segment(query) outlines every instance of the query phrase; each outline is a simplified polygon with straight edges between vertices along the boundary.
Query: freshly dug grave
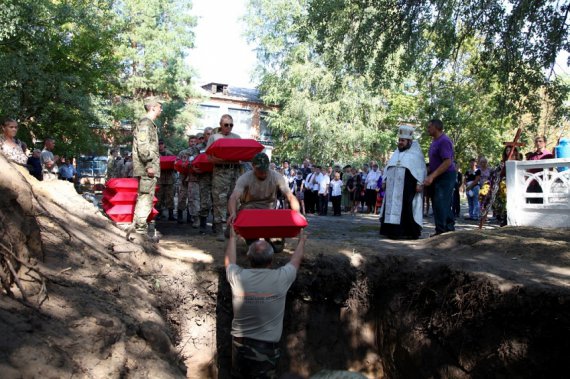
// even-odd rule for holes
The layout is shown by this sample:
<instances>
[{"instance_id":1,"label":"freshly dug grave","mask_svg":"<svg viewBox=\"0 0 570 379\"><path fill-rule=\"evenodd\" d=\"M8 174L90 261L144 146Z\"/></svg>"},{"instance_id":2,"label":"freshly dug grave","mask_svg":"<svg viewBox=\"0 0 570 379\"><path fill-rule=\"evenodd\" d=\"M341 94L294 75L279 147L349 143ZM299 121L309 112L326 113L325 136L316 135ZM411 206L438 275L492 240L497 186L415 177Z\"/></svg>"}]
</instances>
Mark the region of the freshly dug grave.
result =
<instances>
[{"instance_id":1,"label":"freshly dug grave","mask_svg":"<svg viewBox=\"0 0 570 379\"><path fill-rule=\"evenodd\" d=\"M460 231L428 240L397 242L382 240L377 235L377 222L374 217L347 218L331 223L330 219L310 216L306 257L288 296L282 343L283 355L280 364L280 373L292 372L308 377L324 369L359 371L371 378L440 377L445 378L510 377L560 377L570 350L570 237L567 230L543 230L531 228L506 228L491 230ZM200 364L199 359L187 364L204 377L229 378L230 358L231 294L222 265L223 244L215 242L212 237L200 237L190 229L169 223L160 224L169 248L186 245L211 257L206 265L198 256L185 260L203 275L203 280L197 288L208 288L207 295L196 301L204 316L199 320L216 338L212 356ZM180 307L173 307L168 313L178 320L188 317L193 308L191 301ZM285 254L277 255L275 266L285 264L297 241L289 240ZM191 329L196 335L196 316L180 324L181 338ZM238 264L247 265L244 244L239 245Z\"/></svg>"},{"instance_id":2,"label":"freshly dug grave","mask_svg":"<svg viewBox=\"0 0 570 379\"><path fill-rule=\"evenodd\" d=\"M307 254L288 296L279 372L292 372L308 377L324 369L356 370L371 378L439 377L444 378L510 377L563 377L565 358L570 354L570 238L567 231L520 228L458 232L427 240L400 242L379 239L376 218L360 215L354 218L309 217ZM12 194L0 202L0 233L3 242L10 240L12 251L39 271L22 283L29 298L25 303L15 283L11 284L12 296L0 294L0 377L70 377L229 378L230 360L231 295L223 267L224 244L209 236L201 236L187 224L163 223L157 226L164 235L158 247L126 242L125 235L88 202L79 196L68 182L41 183L20 172L0 157L0 169L15 173L9 180L0 180L0 191ZM297 241L289 239L285 253L276 255L275 266L285 264ZM240 244L239 264L245 265L244 244ZM21 276L25 279L26 266L19 266Z\"/></svg>"}]
</instances>

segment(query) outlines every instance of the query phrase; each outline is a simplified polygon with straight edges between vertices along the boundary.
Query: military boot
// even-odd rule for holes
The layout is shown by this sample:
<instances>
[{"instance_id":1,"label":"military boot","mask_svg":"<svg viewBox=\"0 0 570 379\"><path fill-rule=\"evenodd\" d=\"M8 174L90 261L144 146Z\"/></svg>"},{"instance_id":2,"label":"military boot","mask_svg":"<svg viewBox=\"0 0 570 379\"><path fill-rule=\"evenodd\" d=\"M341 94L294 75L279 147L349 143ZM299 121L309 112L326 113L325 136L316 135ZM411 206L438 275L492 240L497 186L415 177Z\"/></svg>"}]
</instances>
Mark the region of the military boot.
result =
<instances>
[{"instance_id":1,"label":"military boot","mask_svg":"<svg viewBox=\"0 0 570 379\"><path fill-rule=\"evenodd\" d=\"M183 211L182 209L178 209L177 212L177 222L178 224L182 224L183 222Z\"/></svg>"},{"instance_id":2,"label":"military boot","mask_svg":"<svg viewBox=\"0 0 570 379\"><path fill-rule=\"evenodd\" d=\"M192 226L193 229L197 229L200 225L201 223L200 219L198 215L192 216L193 219Z\"/></svg>"},{"instance_id":3,"label":"military boot","mask_svg":"<svg viewBox=\"0 0 570 379\"><path fill-rule=\"evenodd\" d=\"M216 230L215 232L216 240L221 242L225 241L223 223L217 223L215 224Z\"/></svg>"},{"instance_id":4,"label":"military boot","mask_svg":"<svg viewBox=\"0 0 570 379\"><path fill-rule=\"evenodd\" d=\"M168 212L169 216L168 217L168 221L176 221L176 218L174 218L174 211L173 209L169 209Z\"/></svg>"},{"instance_id":5,"label":"military boot","mask_svg":"<svg viewBox=\"0 0 570 379\"><path fill-rule=\"evenodd\" d=\"M186 217L187 221L185 222L189 223L192 223L192 217L188 209L186 212Z\"/></svg>"},{"instance_id":6,"label":"military boot","mask_svg":"<svg viewBox=\"0 0 570 379\"><path fill-rule=\"evenodd\" d=\"M207 217L205 216L200 216L199 219L200 226L199 226L201 235L202 234L206 234L207 222Z\"/></svg>"}]
</instances>

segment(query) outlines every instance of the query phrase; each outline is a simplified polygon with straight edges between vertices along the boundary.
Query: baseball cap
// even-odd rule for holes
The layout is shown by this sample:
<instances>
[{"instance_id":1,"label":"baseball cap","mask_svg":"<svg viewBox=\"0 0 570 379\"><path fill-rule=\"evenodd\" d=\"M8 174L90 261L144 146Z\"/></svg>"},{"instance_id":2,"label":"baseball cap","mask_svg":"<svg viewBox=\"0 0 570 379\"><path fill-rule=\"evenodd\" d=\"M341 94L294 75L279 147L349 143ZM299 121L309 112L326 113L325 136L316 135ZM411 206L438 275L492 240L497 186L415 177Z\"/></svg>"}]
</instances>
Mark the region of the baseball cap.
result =
<instances>
[{"instance_id":1,"label":"baseball cap","mask_svg":"<svg viewBox=\"0 0 570 379\"><path fill-rule=\"evenodd\" d=\"M254 157L252 161L252 166L255 168L265 171L269 169L269 164L270 164L268 156L264 153L259 153L254 156Z\"/></svg>"}]
</instances>

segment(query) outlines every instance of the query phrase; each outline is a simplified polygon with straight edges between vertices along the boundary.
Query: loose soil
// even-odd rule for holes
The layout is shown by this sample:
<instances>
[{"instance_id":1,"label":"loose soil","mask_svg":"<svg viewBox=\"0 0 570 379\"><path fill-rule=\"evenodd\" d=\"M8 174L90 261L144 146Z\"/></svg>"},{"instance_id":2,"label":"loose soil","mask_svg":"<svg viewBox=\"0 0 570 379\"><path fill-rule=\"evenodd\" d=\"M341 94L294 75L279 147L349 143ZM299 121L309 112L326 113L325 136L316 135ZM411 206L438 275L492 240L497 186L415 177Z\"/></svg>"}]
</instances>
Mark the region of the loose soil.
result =
<instances>
[{"instance_id":1,"label":"loose soil","mask_svg":"<svg viewBox=\"0 0 570 379\"><path fill-rule=\"evenodd\" d=\"M310 216L305 259L287 298L279 372L309 377L323 370L352 370L371 378L439 377L444 378L513 377L565 377L565 364L570 352L570 236L567 230L487 227L480 231L473 223L458 221L458 232L415 241L392 241L379 237L377 216L359 214L355 217ZM0 180L0 233L3 245L41 272L46 286L40 285L39 276L20 264L19 271L28 298L26 302L15 284L10 288L14 295L0 294L0 378L60 377L113 378L229 378L230 358L231 293L223 267L224 244L210 235L202 236L188 224L157 222L157 229L164 235L158 245L127 241L124 233L65 182L38 182L0 157L0 170L14 174ZM297 241L290 239L283 253L276 255L275 267L286 263ZM243 240L238 247L238 264L247 265ZM426 235L433 228L428 217L425 227Z\"/></svg>"}]
</instances>

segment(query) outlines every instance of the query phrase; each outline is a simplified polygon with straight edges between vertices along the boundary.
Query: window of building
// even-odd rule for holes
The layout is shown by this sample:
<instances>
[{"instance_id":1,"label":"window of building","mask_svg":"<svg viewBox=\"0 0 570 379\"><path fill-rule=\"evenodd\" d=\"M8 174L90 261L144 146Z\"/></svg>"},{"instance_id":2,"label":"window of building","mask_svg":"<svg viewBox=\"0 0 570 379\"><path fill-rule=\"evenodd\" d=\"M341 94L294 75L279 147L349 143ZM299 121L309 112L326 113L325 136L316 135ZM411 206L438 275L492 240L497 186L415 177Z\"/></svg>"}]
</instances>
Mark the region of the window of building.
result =
<instances>
[{"instance_id":1,"label":"window of building","mask_svg":"<svg viewBox=\"0 0 570 379\"><path fill-rule=\"evenodd\" d=\"M232 117L234 122L234 126L232 132L237 134L244 138L251 138L252 122L252 114L251 110L245 109L229 108L228 112Z\"/></svg>"},{"instance_id":2,"label":"window of building","mask_svg":"<svg viewBox=\"0 0 570 379\"><path fill-rule=\"evenodd\" d=\"M206 127L210 127L214 128L219 125L219 119L221 115L219 106L200 104L199 109L201 116L197 121L198 127L202 129Z\"/></svg>"}]
</instances>

